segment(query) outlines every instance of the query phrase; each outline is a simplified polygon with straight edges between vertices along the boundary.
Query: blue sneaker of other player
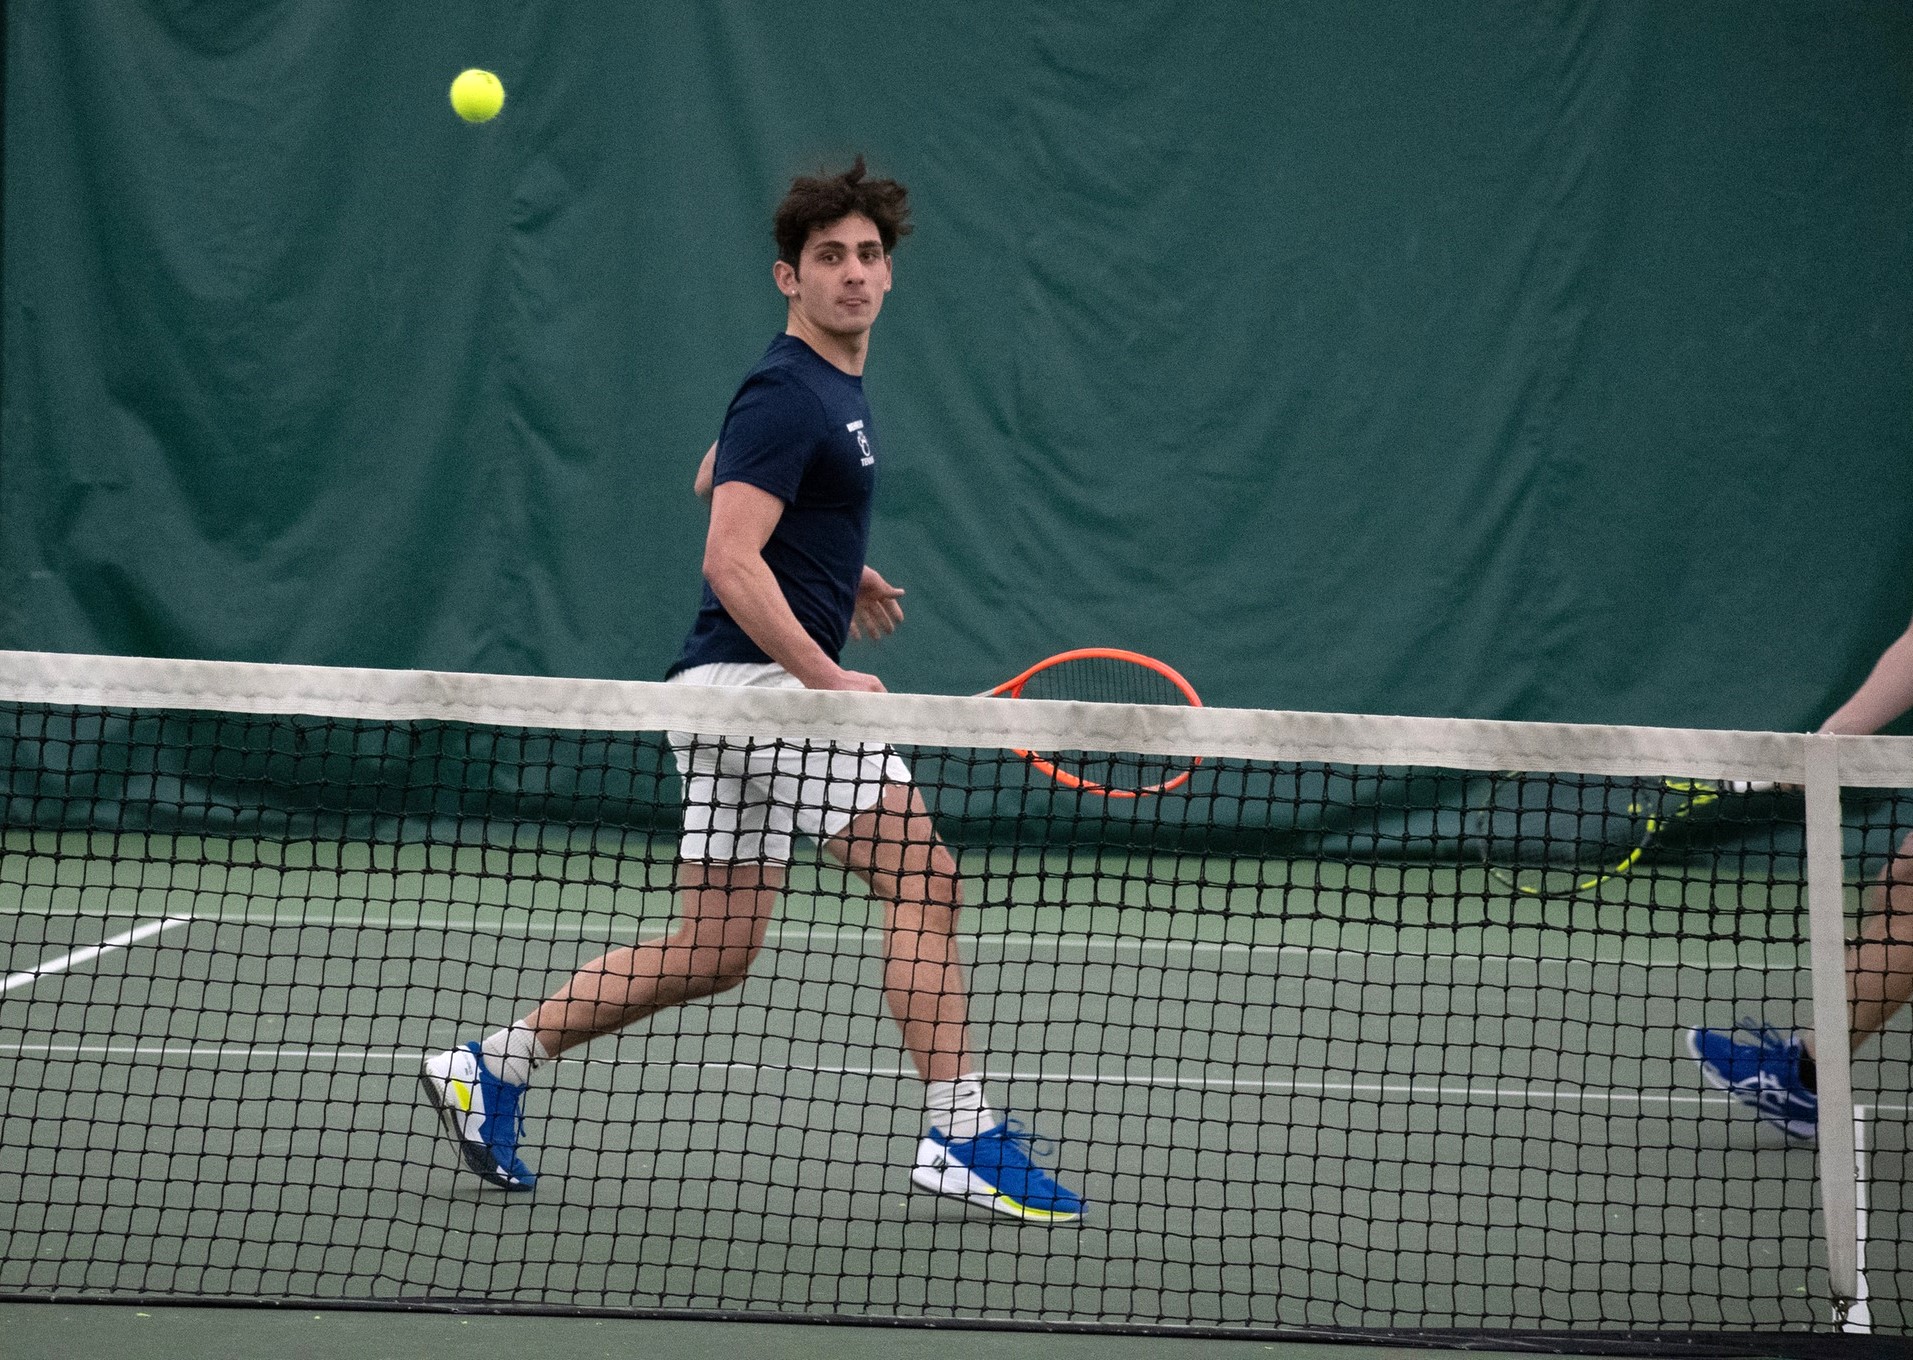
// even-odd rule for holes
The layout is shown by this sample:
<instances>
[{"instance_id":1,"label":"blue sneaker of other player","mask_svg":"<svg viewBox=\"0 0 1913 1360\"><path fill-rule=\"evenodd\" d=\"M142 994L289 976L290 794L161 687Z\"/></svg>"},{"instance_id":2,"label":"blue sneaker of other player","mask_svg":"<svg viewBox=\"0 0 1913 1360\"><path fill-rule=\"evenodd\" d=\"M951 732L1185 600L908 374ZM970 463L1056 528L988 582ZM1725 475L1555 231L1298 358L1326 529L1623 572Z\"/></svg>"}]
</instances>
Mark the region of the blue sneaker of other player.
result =
<instances>
[{"instance_id":1,"label":"blue sneaker of other player","mask_svg":"<svg viewBox=\"0 0 1913 1360\"><path fill-rule=\"evenodd\" d=\"M1811 1140L1817 1136L1818 1094L1803 1083L1800 1069L1806 1057L1804 1044L1797 1034L1783 1035L1766 1025L1743 1019L1731 1030L1689 1029L1686 1043L1707 1081L1752 1108L1760 1118L1796 1139Z\"/></svg>"},{"instance_id":2,"label":"blue sneaker of other player","mask_svg":"<svg viewBox=\"0 0 1913 1360\"><path fill-rule=\"evenodd\" d=\"M538 1179L516 1155L521 1129L519 1102L526 1087L509 1083L493 1075L484 1065L479 1044L475 1043L427 1058L420 1077L426 1093L470 1169L492 1184L513 1190L531 1190Z\"/></svg>"},{"instance_id":3,"label":"blue sneaker of other player","mask_svg":"<svg viewBox=\"0 0 1913 1360\"><path fill-rule=\"evenodd\" d=\"M968 1140L952 1140L933 1127L920 1142L911 1182L920 1188L982 1206L999 1213L1029 1221L1052 1224L1077 1222L1083 1216L1083 1201L1040 1168L1031 1159L1032 1136L1007 1121Z\"/></svg>"}]
</instances>

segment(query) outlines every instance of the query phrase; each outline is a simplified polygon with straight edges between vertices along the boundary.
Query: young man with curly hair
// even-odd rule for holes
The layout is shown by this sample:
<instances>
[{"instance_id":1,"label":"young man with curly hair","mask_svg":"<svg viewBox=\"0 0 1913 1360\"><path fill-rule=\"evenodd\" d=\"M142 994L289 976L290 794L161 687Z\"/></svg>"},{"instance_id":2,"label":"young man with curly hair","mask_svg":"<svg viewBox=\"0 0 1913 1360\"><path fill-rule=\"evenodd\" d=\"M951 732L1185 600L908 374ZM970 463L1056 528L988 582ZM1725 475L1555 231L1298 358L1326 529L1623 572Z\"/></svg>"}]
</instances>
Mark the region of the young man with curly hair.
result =
<instances>
[{"instance_id":1,"label":"young man with curly hair","mask_svg":"<svg viewBox=\"0 0 1913 1360\"><path fill-rule=\"evenodd\" d=\"M1029 1139L989 1106L968 1032L967 991L954 933L962 895L957 868L902 760L884 746L728 742L674 732L671 739L687 792L678 873L681 919L669 937L604 954L516 1024L426 1062L424 1085L471 1169L495 1186L528 1190L537 1179L517 1155L518 1100L539 1064L671 1006L740 986L762 946L786 879L794 834L805 836L864 883L883 908L883 995L926 1089L926 1127L911 1174L913 1185L1029 1221L1060 1224L1081 1218L1083 1201L1031 1160ZM740 386L693 485L710 503L702 606L668 678L680 684L883 691L877 676L844 668L838 658L848 636L885 636L902 620L901 594L864 562L879 448L861 383L872 329L893 282L893 248L910 229L907 190L894 180L869 177L862 156L842 174L797 178L775 213L773 280L787 302L786 325Z\"/></svg>"}]
</instances>

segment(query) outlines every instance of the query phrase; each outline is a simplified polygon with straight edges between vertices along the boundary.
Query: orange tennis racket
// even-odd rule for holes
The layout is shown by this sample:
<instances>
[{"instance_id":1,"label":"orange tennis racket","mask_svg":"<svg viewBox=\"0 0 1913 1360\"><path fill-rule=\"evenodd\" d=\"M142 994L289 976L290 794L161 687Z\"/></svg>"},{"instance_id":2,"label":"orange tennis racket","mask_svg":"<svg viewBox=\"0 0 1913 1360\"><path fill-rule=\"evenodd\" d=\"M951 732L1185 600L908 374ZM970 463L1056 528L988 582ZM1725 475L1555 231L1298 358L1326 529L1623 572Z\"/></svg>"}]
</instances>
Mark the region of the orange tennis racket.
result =
<instances>
[{"instance_id":1,"label":"orange tennis racket","mask_svg":"<svg viewBox=\"0 0 1913 1360\"><path fill-rule=\"evenodd\" d=\"M1033 665L1014 678L985 692L992 697L1062 701L1131 703L1202 706L1196 690L1180 673L1159 660L1135 652L1110 648L1082 648L1059 653ZM1068 789L1114 798L1133 798L1169 792L1186 784L1201 757L1072 751L1040 753L1018 749L1016 753L1036 769Z\"/></svg>"}]
</instances>

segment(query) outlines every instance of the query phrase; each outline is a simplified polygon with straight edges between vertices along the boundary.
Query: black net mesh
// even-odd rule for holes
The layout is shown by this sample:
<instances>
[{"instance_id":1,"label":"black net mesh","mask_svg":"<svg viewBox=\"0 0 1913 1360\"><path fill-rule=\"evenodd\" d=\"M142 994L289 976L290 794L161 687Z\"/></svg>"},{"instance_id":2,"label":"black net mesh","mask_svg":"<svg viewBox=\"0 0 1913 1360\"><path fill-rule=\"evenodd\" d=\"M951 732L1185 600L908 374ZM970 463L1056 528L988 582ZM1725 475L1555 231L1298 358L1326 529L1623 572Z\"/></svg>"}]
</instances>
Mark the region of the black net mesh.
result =
<instances>
[{"instance_id":1,"label":"black net mesh","mask_svg":"<svg viewBox=\"0 0 1913 1360\"><path fill-rule=\"evenodd\" d=\"M1810 1025L1800 799L1786 790L1739 796L1690 780L1229 758L1205 760L1175 792L1120 801L1063 787L1010 748L898 746L913 783L898 784L882 747L620 733L8 704L0 712L0 1050L10 1190L0 1198L0 1294L27 1297L352 1301L1224 1328L1698 1329L1823 1328L1831 1317L1814 1152L1701 1080L1687 1029ZM607 955L595 978L629 1005L721 982L538 1069L518 1111L529 1192L481 1180L423 1093L423 1066L522 1019ZM1892 1026L1857 1064L1867 1302L1876 1329L1902 1331L1907 1044ZM925 1067L965 1045L993 1113L1014 1121L1040 1175L988 1196L925 1167ZM1850 904L1896 875L1910 808L1890 790L1847 796ZM730 898L715 934L685 935L680 835L695 832L696 884L780 886L774 911Z\"/></svg>"}]
</instances>

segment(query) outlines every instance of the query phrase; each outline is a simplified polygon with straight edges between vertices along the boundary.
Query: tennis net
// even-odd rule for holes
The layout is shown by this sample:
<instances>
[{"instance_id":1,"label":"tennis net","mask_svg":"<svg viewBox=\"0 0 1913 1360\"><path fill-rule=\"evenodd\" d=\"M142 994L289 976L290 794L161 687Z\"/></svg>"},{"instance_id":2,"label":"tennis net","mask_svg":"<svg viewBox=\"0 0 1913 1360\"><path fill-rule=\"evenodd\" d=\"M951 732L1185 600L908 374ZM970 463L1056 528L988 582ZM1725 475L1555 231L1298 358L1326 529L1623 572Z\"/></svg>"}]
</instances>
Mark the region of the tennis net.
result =
<instances>
[{"instance_id":1,"label":"tennis net","mask_svg":"<svg viewBox=\"0 0 1913 1360\"><path fill-rule=\"evenodd\" d=\"M1913 1074L1903 1027L1889 1028L1849 1065L1821 1044L1819 1140L1791 1139L1703 1082L1683 1034L1739 1019L1842 1033L1843 940L1913 822L1908 741L792 691L0 653L0 1040L10 1193L0 1198L0 1296L708 1314L1221 1332L1913 1330L1903 1188ZM1079 1223L1035 1223L914 1187L925 1093L885 1007L886 914L843 869L799 844L764 952L742 985L601 1037L538 1071L522 1112L535 1192L503 1191L470 1174L420 1091L421 1063L520 1018L589 960L672 929L685 792L668 732L695 758L887 742L903 759L958 873L970 1035L991 1104L1039 1134L1037 1160L1086 1202ZM1020 753L1062 750L1205 757L1173 793L1117 800L1059 786ZM777 796L839 777L799 765Z\"/></svg>"}]
</instances>

